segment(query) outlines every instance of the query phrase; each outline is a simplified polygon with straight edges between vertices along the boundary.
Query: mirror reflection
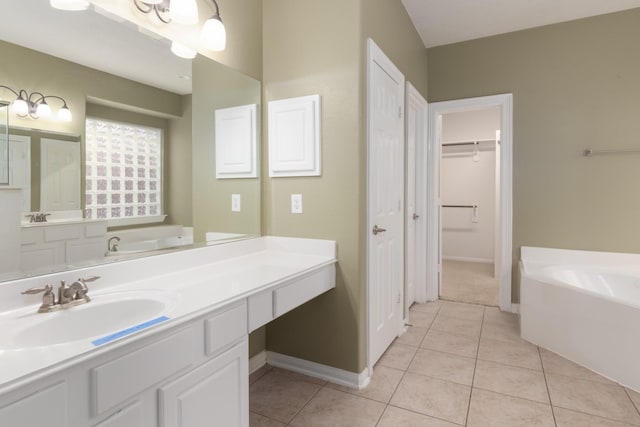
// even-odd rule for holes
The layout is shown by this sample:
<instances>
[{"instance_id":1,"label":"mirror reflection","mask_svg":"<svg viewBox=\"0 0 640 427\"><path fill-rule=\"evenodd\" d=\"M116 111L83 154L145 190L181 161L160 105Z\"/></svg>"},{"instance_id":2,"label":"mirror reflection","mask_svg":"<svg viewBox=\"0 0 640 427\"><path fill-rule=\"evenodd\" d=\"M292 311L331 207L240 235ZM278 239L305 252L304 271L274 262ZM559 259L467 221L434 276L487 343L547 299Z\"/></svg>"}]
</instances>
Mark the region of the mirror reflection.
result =
<instances>
[{"instance_id":1,"label":"mirror reflection","mask_svg":"<svg viewBox=\"0 0 640 427\"><path fill-rule=\"evenodd\" d=\"M1 280L157 253L188 245L260 234L259 181L255 174L248 178L216 179L215 120L216 111L241 106L257 106L260 100L260 82L200 55L191 61L170 54L170 41L144 34L127 22L119 22L93 10L75 13L53 10L47 0L26 0L1 6L12 21L0 29L0 56L4 64L0 72L0 85L58 95L64 98L73 118L70 122L43 117L20 117L9 107L0 108L0 119L5 118L0 171L6 178L0 192L9 193L14 186L22 189L17 200L19 217L3 212L2 222L15 226L17 238L6 244L20 254L19 262L0 266ZM29 37L19 22L29 22L42 29L36 37ZM0 90L0 100L10 104L16 98L11 92Z\"/></svg>"}]
</instances>

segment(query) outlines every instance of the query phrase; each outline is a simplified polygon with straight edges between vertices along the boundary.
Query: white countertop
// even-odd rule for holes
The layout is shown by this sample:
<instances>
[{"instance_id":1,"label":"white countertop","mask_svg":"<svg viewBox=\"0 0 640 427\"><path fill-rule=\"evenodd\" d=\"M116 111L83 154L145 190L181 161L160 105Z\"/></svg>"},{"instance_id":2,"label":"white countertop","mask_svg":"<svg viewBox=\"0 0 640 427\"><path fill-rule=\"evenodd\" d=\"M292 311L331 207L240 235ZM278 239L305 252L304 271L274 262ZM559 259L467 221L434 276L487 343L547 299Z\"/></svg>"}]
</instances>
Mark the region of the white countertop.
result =
<instances>
[{"instance_id":1,"label":"white countertop","mask_svg":"<svg viewBox=\"0 0 640 427\"><path fill-rule=\"evenodd\" d=\"M177 325L255 293L317 270L336 262L335 241L270 237L262 237L174 253L75 270L0 284L0 394L85 359ZM30 287L52 283L55 289L61 279L70 283L78 277L87 277L95 275L102 276L99 281L88 284L92 302L68 310L81 309L119 292L163 292L170 296L172 302L161 315L169 317L167 321L97 347L90 342L106 334L101 333L88 339L49 346L15 349L10 342L12 334L41 320L45 316L57 315L63 312L41 314L36 312L41 302L41 295L22 296L20 292ZM116 328L113 333L123 328Z\"/></svg>"}]
</instances>

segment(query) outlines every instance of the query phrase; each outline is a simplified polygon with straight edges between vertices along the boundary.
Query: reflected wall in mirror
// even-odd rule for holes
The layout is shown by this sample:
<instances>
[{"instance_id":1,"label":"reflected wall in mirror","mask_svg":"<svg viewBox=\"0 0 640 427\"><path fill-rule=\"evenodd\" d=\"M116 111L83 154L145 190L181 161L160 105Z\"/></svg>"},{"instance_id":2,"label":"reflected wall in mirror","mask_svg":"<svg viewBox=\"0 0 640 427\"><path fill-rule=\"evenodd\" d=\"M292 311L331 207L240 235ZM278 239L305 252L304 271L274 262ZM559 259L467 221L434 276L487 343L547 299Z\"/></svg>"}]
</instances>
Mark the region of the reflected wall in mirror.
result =
<instances>
[{"instance_id":1,"label":"reflected wall in mirror","mask_svg":"<svg viewBox=\"0 0 640 427\"><path fill-rule=\"evenodd\" d=\"M192 61L176 58L169 52L169 41L143 34L127 22L117 22L92 10L76 13L53 10L47 0L25 0L2 6L2 16L11 16L11 22L30 22L41 29L36 39L48 41L43 45L25 39L23 26L11 23L0 28L0 57L4 61L0 73L0 84L36 91L56 93L66 99L74 119L68 123L44 119L20 118L4 109L10 120L8 132L16 140L30 140L29 159L16 168L16 174L30 178L29 195L23 196L22 211L52 213L47 224L15 225L24 236L19 252L31 251L22 260L20 270L0 272L3 280L30 274L39 274L71 267L113 261L145 253L152 254L179 241L201 243L210 238L223 238L240 235L256 235L260 233L260 184L258 178L217 180L215 176L215 109L260 103L260 82L200 55ZM142 171L137 163L145 160L133 149L131 158L132 166L131 188L125 176L119 188L115 182L117 155L107 151L105 157L91 158L87 148L86 121L87 117L130 125L159 128L162 136L162 175L158 177ZM80 179L74 192L78 202L77 217L59 216L65 222L57 224L55 206L43 204L44 189L49 178L43 173L42 146L54 140L75 144L79 148L78 165ZM160 214L167 217L160 223L142 224L131 221L125 228L112 219L111 213L124 208L125 199L149 202L140 196L154 178L160 185ZM83 239L67 237L55 241L36 236L43 227L50 231L63 225L70 231L73 224L80 224L83 230L70 232L72 237L81 232ZM231 195L241 196L241 212L231 212ZM88 168L99 164L104 174L88 180ZM80 218L96 203L104 203L104 210L93 210L90 220ZM0 92L0 100L13 101L10 93ZM68 46L69 53L61 52L59 46ZM93 62L96 57L101 57L104 65ZM54 56L46 45L56 46ZM70 205L59 207L68 212ZM47 256L39 256L44 248ZM86 57L86 64L77 62ZM98 198L98 190L105 190Z\"/></svg>"},{"instance_id":2,"label":"reflected wall in mirror","mask_svg":"<svg viewBox=\"0 0 640 427\"><path fill-rule=\"evenodd\" d=\"M0 185L5 185L9 184L9 154L8 133L9 103L0 100Z\"/></svg>"}]
</instances>

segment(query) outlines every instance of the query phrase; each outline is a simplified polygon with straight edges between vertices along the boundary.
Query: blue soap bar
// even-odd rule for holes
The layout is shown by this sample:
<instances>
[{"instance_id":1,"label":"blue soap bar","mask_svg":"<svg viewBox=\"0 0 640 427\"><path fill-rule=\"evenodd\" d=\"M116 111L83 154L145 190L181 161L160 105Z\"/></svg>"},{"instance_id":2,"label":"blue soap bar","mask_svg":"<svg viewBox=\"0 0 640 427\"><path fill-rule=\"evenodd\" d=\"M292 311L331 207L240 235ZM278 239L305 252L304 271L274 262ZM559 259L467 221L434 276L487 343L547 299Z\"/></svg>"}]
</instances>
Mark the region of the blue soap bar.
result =
<instances>
[{"instance_id":1,"label":"blue soap bar","mask_svg":"<svg viewBox=\"0 0 640 427\"><path fill-rule=\"evenodd\" d=\"M165 321L170 319L164 315L160 317L156 318L140 324L131 327L114 333L104 337L92 341L93 346L99 346L112 341L131 334L149 327Z\"/></svg>"}]
</instances>

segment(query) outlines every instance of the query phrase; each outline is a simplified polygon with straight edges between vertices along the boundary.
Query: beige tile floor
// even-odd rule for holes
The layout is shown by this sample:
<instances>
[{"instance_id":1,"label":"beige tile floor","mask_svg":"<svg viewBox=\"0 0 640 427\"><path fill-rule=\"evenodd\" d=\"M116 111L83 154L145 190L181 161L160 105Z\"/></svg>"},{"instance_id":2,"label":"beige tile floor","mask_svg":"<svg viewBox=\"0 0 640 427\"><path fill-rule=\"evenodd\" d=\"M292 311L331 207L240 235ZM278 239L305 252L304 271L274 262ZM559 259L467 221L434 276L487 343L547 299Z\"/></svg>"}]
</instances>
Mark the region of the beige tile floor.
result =
<instances>
[{"instance_id":1,"label":"beige tile floor","mask_svg":"<svg viewBox=\"0 0 640 427\"><path fill-rule=\"evenodd\" d=\"M369 387L359 391L339 386L292 372L266 366L250 376L250 427L405 427L500 426L617 427L640 426L640 394L625 388L563 358L520 339L517 316L501 312L496 307L441 301L434 303L414 305L411 309L410 320L412 324L404 335L396 340L377 363Z\"/></svg>"},{"instance_id":2,"label":"beige tile floor","mask_svg":"<svg viewBox=\"0 0 640 427\"><path fill-rule=\"evenodd\" d=\"M459 302L497 306L499 289L498 282L493 276L494 265L487 263L466 262L447 260L443 260L442 270L443 270L442 280L441 299Z\"/></svg>"}]
</instances>

